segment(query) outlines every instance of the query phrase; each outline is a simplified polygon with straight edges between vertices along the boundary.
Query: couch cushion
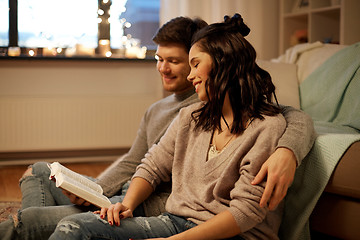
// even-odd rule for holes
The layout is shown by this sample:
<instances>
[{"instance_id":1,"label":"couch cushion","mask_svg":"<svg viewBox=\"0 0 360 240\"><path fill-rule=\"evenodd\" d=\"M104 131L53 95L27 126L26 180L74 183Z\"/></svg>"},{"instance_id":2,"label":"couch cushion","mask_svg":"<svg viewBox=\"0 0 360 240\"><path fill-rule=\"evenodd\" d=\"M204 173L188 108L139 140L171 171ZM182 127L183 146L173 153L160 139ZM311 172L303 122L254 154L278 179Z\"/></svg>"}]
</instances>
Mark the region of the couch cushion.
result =
<instances>
[{"instance_id":1,"label":"couch cushion","mask_svg":"<svg viewBox=\"0 0 360 240\"><path fill-rule=\"evenodd\" d=\"M296 65L287 63L278 63L262 60L258 60L257 62L259 66L270 73L273 82L276 88L276 95L278 100L280 104L285 105L291 106L296 108L300 108L299 92L298 88L298 84L296 70Z\"/></svg>"},{"instance_id":2,"label":"couch cushion","mask_svg":"<svg viewBox=\"0 0 360 240\"><path fill-rule=\"evenodd\" d=\"M298 67L298 71L297 76L299 85L316 69L321 65L330 57L340 50L341 50L348 46L343 45L333 44L323 44L322 47L315 48L311 50L305 52L300 55L296 63Z\"/></svg>"}]
</instances>

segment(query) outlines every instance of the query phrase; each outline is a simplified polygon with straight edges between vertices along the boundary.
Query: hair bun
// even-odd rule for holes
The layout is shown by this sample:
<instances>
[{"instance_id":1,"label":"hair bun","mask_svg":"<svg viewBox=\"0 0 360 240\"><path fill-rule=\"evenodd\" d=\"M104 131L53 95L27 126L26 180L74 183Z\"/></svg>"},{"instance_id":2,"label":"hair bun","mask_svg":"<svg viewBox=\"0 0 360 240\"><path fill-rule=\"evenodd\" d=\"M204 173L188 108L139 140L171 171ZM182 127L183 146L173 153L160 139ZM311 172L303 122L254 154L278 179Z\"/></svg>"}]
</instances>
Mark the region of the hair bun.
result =
<instances>
[{"instance_id":1,"label":"hair bun","mask_svg":"<svg viewBox=\"0 0 360 240\"><path fill-rule=\"evenodd\" d=\"M243 19L240 14L237 13L232 17L231 18L227 15L224 16L224 23L227 24L228 24L229 28L238 31L244 37L248 35L250 31L250 28L244 23Z\"/></svg>"}]
</instances>

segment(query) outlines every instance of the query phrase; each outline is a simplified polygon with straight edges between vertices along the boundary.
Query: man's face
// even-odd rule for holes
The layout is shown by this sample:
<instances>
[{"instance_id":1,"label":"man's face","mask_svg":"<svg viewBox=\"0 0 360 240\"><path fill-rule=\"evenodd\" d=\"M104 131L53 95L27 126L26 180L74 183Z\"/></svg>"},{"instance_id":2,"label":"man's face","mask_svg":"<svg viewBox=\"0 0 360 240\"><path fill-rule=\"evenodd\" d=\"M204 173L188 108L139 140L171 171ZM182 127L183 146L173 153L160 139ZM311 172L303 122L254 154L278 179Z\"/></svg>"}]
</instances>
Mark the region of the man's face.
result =
<instances>
[{"instance_id":1,"label":"man's face","mask_svg":"<svg viewBox=\"0 0 360 240\"><path fill-rule=\"evenodd\" d=\"M158 45L156 53L157 64L157 68L162 78L163 87L167 91L172 92L178 94L185 92L193 87L191 82L187 81L187 77L190 72L190 67L188 61L188 53L183 45L179 44L167 44L165 45Z\"/></svg>"}]
</instances>

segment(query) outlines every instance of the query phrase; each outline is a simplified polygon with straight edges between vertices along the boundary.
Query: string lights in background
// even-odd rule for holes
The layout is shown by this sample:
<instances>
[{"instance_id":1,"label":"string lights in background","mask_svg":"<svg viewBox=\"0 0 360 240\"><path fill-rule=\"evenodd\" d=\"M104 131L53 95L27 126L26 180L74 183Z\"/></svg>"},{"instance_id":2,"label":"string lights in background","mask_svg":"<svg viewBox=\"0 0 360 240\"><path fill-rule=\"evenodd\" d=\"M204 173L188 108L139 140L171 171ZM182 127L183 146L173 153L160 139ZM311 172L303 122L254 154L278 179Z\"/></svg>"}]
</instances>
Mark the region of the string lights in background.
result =
<instances>
[{"instance_id":1,"label":"string lights in background","mask_svg":"<svg viewBox=\"0 0 360 240\"><path fill-rule=\"evenodd\" d=\"M125 7L127 0L119 0L111 2L110 0L102 0L102 1L97 12L98 14L98 23L102 31L99 36L98 53L99 54L104 57L108 57L145 58L147 49L145 46L141 47L140 40L132 37L131 34L126 34L126 30L132 26L131 23L124 18L120 18L122 13L126 12L126 7Z\"/></svg>"}]
</instances>

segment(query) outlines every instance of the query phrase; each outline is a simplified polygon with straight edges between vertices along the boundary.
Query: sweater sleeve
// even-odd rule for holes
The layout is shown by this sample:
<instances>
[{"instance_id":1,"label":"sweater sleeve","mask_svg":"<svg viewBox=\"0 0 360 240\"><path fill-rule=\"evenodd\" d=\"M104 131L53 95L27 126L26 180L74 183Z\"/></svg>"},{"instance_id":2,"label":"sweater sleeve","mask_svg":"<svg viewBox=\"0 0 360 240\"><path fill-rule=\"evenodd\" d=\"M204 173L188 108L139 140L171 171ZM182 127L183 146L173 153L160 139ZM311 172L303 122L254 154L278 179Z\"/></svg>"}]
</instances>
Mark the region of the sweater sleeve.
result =
<instances>
[{"instance_id":1,"label":"sweater sleeve","mask_svg":"<svg viewBox=\"0 0 360 240\"><path fill-rule=\"evenodd\" d=\"M296 158L297 162L297 166L301 166L300 165L302 161L311 149L314 142L316 138L316 133L314 127L313 122L310 116L304 112L298 109L288 106L281 106L282 110L282 115L286 118L287 126L285 132L280 139L276 148L283 147L290 149L294 154Z\"/></svg>"},{"instance_id":2,"label":"sweater sleeve","mask_svg":"<svg viewBox=\"0 0 360 240\"><path fill-rule=\"evenodd\" d=\"M139 129L136 137L128 153L116 161L105 170L102 174L97 177L97 183L102 186L105 196L112 196L118 192L126 182L130 180L132 176L135 172L136 168L141 162L141 160L144 156L148 150L146 130L147 114L145 114L141 121Z\"/></svg>"},{"instance_id":3,"label":"sweater sleeve","mask_svg":"<svg viewBox=\"0 0 360 240\"><path fill-rule=\"evenodd\" d=\"M236 156L240 159L239 178L235 183L234 187L230 192L230 198L231 198L229 211L231 212L242 232L245 232L259 224L261 224L270 212L267 208L261 208L259 203L265 188L265 181L257 185L252 185L251 182L263 164L274 150L285 129L286 125L285 118L281 117L272 117L268 118L260 123L260 127L256 127L256 133L252 133L254 134L241 144L245 145L249 149L245 155ZM275 222L280 223L277 219Z\"/></svg>"}]
</instances>

